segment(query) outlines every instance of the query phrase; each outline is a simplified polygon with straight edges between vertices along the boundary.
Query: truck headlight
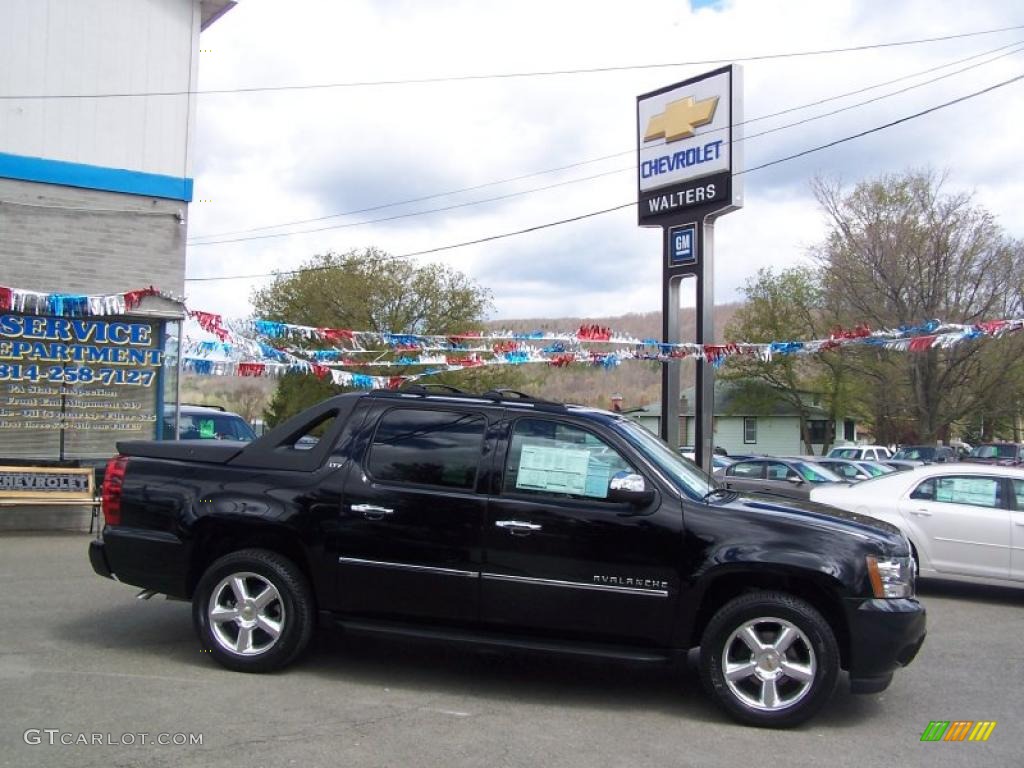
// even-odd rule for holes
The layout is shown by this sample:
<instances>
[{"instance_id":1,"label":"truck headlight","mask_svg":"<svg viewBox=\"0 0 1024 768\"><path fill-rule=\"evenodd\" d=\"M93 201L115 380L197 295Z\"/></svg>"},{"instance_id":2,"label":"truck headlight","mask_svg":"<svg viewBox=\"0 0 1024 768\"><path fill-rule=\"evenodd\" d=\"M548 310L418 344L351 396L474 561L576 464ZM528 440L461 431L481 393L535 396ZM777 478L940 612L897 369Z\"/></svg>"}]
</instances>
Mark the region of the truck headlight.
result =
<instances>
[{"instance_id":1,"label":"truck headlight","mask_svg":"<svg viewBox=\"0 0 1024 768\"><path fill-rule=\"evenodd\" d=\"M913 597L915 584L913 559L909 557L893 558L882 558L869 555L866 559L869 577L873 593L876 598L902 598Z\"/></svg>"}]
</instances>

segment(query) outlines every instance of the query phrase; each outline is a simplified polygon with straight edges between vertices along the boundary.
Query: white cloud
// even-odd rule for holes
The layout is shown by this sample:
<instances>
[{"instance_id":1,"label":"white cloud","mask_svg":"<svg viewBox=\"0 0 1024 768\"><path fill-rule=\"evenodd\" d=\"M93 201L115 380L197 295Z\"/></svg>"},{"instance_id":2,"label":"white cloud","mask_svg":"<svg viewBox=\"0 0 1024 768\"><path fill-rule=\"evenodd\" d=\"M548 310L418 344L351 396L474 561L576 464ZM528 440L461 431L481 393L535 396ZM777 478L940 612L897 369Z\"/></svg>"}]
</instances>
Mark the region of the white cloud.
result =
<instances>
[{"instance_id":1,"label":"white cloud","mask_svg":"<svg viewBox=\"0 0 1024 768\"><path fill-rule=\"evenodd\" d=\"M628 154L573 169L455 195L306 225L310 229L468 202L633 166L635 96L710 68L696 66L583 75L245 94L200 96L195 153L196 198L214 201L191 205L190 236L234 231L338 213L486 183L615 153ZM203 35L200 89L397 79L622 65L818 49L942 35L1011 25L1003 1L882 3L742 0L692 12L688 3L657 0L639 6L585 2L338 2L244 0ZM798 263L825 229L807 183L817 173L850 181L913 167L949 168L951 187L973 190L1014 235L1024 234L1019 215L1024 190L1012 173L1020 154L1021 83L919 120L746 176L746 208L719 221L716 238L716 295L719 302L736 300L738 287L761 266ZM632 209L429 257L464 270L493 292L498 317L588 315L656 309L660 306L660 241L657 231L639 229ZM255 273L296 267L312 253L373 245L401 254L515 230L627 202L635 197L635 177L629 172L448 212L295 236L189 248L188 276ZM1015 41L1014 32L982 37L834 55L746 63L746 114L750 118L917 72ZM890 99L750 140L744 149L749 167L875 126L1018 74L1023 52ZM266 280L188 283L191 305L230 315L247 314L249 291ZM920 78L819 107L749 125L750 134L920 82Z\"/></svg>"}]
</instances>

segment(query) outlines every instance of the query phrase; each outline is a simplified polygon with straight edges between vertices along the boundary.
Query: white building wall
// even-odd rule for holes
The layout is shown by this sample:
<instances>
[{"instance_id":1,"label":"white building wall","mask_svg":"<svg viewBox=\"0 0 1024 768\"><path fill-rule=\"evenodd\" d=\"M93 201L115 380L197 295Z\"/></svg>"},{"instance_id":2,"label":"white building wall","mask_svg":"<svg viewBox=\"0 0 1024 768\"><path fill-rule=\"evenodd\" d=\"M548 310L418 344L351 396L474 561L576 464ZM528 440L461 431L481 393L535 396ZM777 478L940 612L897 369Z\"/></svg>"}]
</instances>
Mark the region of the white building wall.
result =
<instances>
[{"instance_id":1,"label":"white building wall","mask_svg":"<svg viewBox=\"0 0 1024 768\"><path fill-rule=\"evenodd\" d=\"M91 99L21 99L0 101L0 152L19 155L184 178L191 176L190 140L194 119L193 92L197 81L196 59L201 18L199 0L1 0L0 5L0 95L34 95L159 92L174 91L182 95Z\"/></svg>"},{"instance_id":2,"label":"white building wall","mask_svg":"<svg viewBox=\"0 0 1024 768\"><path fill-rule=\"evenodd\" d=\"M744 416L719 416L715 418L714 446L725 448L729 454L757 454L786 456L806 454L800 434L799 418L795 416L757 416L757 442L752 444L744 443ZM680 430L680 445L695 446L695 419L691 416L681 417ZM627 416L635 420L654 434L659 434L660 417L643 413L631 413ZM838 435L842 435L843 421L836 421ZM822 445L814 444L814 454L820 454Z\"/></svg>"},{"instance_id":3,"label":"white building wall","mask_svg":"<svg viewBox=\"0 0 1024 768\"><path fill-rule=\"evenodd\" d=\"M757 443L744 443L744 417L728 417L722 416L717 418L713 445L722 447L730 454L798 455L803 453L799 436L799 419L795 417L775 417L757 416ZM692 432L692 423L688 428L688 432Z\"/></svg>"}]
</instances>

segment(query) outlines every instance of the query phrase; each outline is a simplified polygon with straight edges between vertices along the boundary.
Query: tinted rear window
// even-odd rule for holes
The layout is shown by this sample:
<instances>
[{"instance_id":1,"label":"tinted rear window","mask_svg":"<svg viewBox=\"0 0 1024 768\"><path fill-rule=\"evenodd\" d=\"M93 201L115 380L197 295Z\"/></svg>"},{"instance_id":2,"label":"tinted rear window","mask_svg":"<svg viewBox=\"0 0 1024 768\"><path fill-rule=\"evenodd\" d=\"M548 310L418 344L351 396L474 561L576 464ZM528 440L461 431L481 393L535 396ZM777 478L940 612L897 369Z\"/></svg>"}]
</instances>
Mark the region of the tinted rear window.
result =
<instances>
[{"instance_id":1,"label":"tinted rear window","mask_svg":"<svg viewBox=\"0 0 1024 768\"><path fill-rule=\"evenodd\" d=\"M936 447L913 447L902 449L896 452L893 458L899 460L908 460L931 461L936 457Z\"/></svg>"},{"instance_id":2,"label":"tinted rear window","mask_svg":"<svg viewBox=\"0 0 1024 768\"><path fill-rule=\"evenodd\" d=\"M857 448L839 448L831 450L829 456L833 458L856 459L861 457L861 449Z\"/></svg>"},{"instance_id":3,"label":"tinted rear window","mask_svg":"<svg viewBox=\"0 0 1024 768\"><path fill-rule=\"evenodd\" d=\"M180 414L179 425L180 439L208 439L250 441L255 440L255 435L249 424L238 415L223 413L204 413L200 414L184 412ZM173 439L173 415L164 420L164 439Z\"/></svg>"},{"instance_id":4,"label":"tinted rear window","mask_svg":"<svg viewBox=\"0 0 1024 768\"><path fill-rule=\"evenodd\" d=\"M976 447L971 451L970 456L978 458L1016 459L1017 455L1017 446L1010 444L993 444L991 445L981 445Z\"/></svg>"},{"instance_id":5,"label":"tinted rear window","mask_svg":"<svg viewBox=\"0 0 1024 768\"><path fill-rule=\"evenodd\" d=\"M370 453L368 468L370 473L376 480L467 489L474 488L485 428L485 420L477 415L456 412L412 409L394 409L385 414L378 425Z\"/></svg>"}]
</instances>

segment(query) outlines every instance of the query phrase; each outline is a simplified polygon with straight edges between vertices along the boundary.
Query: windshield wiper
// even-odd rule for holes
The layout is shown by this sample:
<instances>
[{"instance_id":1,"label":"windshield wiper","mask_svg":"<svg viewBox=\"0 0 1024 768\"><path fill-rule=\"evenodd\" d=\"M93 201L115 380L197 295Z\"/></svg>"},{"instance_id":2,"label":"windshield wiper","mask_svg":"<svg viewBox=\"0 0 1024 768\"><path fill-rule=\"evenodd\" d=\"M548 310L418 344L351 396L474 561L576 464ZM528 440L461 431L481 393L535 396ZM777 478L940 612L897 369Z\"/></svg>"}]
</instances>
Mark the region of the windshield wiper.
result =
<instances>
[{"instance_id":1,"label":"windshield wiper","mask_svg":"<svg viewBox=\"0 0 1024 768\"><path fill-rule=\"evenodd\" d=\"M736 494L738 492L727 488L719 487L710 491L703 496L702 501L705 502L716 496L728 496Z\"/></svg>"}]
</instances>

